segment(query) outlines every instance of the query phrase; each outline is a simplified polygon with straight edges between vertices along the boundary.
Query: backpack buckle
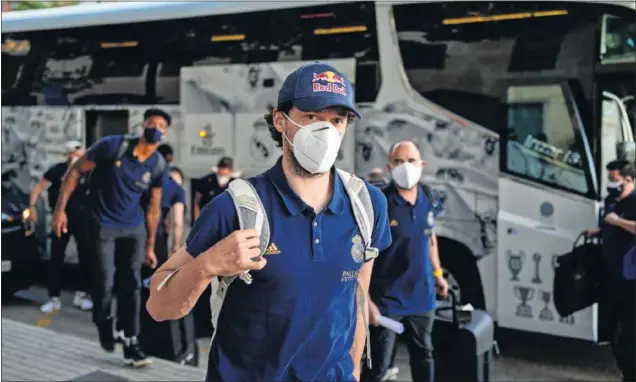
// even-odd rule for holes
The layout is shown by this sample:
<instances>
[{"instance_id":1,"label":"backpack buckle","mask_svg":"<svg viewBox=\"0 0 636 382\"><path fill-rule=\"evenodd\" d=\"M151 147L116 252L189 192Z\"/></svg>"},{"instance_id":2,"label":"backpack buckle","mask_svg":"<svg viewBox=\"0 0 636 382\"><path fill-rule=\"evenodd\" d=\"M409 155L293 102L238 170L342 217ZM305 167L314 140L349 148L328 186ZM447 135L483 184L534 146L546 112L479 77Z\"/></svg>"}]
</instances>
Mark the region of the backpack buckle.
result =
<instances>
[{"instance_id":1,"label":"backpack buckle","mask_svg":"<svg viewBox=\"0 0 636 382\"><path fill-rule=\"evenodd\" d=\"M377 248L371 247L366 247L365 252L365 261L373 260L373 259L377 258L379 254L379 250Z\"/></svg>"}]
</instances>

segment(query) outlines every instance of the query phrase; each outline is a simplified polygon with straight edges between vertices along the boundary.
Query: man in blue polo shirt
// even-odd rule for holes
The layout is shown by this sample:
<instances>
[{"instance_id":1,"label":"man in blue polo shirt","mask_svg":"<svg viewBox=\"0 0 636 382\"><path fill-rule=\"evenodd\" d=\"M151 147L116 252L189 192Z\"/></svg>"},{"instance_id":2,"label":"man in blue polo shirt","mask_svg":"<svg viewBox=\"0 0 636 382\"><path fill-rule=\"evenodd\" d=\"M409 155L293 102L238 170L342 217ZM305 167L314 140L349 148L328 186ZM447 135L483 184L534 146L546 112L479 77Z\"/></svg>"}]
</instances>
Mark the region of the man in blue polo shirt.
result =
<instances>
[{"instance_id":1,"label":"man in blue polo shirt","mask_svg":"<svg viewBox=\"0 0 636 382\"><path fill-rule=\"evenodd\" d=\"M251 284L236 281L230 285L221 307L210 351L207 381L350 381L358 379L367 328L356 305L356 281L360 282L366 296L373 263L357 256L360 233L343 183L333 167L343 135L353 115L359 116L353 102L353 89L348 79L328 65L317 63L301 67L288 76L279 93L277 107L265 116L272 136L284 154L270 170L249 180L261 198L269 222L271 237L267 251L260 258L259 237L255 229L240 230L236 210L230 195L226 192L218 196L203 208L183 248L168 260L153 276L147 309L156 320L176 319L187 314L213 277L238 275L245 270L255 270ZM382 250L388 247L391 241L385 198L377 188L366 183L374 210L372 246Z\"/></svg>"},{"instance_id":2,"label":"man in blue polo shirt","mask_svg":"<svg viewBox=\"0 0 636 382\"><path fill-rule=\"evenodd\" d=\"M94 143L87 152L74 163L63 180L53 217L53 231L59 236L67 231L67 218L65 208L81 174L92 171L89 182L88 205L91 217L87 223L89 234L89 243L93 243L94 264L93 319L98 329L100 343L104 350L112 352L114 348L113 322L111 315L114 279L117 275L117 316L118 326L124 333L124 361L136 367L148 365L151 361L138 346L141 276L141 267L144 260L152 267L156 266L157 260L154 250L155 240L160 213L161 187L167 180L167 171L164 159L156 150L161 140L167 133L171 119L169 115L160 109L149 109L144 114L144 131L141 137L134 139L119 135L106 136ZM150 200L144 216L142 197L150 188Z\"/></svg>"},{"instance_id":3,"label":"man in blue polo shirt","mask_svg":"<svg viewBox=\"0 0 636 382\"><path fill-rule=\"evenodd\" d=\"M425 190L419 183L424 163L416 146L411 140L396 143L391 149L388 167L393 181L383 190L387 198L392 240L391 246L380 254L375 264L370 289L371 300L370 311L371 324L376 325L380 314L404 322L405 332L409 354L412 377L415 381L434 381L434 375L431 334L433 328L436 288L440 295L446 295L448 286L443 276L438 253L436 236L434 232L435 220L441 209L439 200L431 200L434 196ZM373 369L365 369L364 380L381 381L391 366L397 335L388 329L379 327L372 327L370 333L373 364Z\"/></svg>"}]
</instances>

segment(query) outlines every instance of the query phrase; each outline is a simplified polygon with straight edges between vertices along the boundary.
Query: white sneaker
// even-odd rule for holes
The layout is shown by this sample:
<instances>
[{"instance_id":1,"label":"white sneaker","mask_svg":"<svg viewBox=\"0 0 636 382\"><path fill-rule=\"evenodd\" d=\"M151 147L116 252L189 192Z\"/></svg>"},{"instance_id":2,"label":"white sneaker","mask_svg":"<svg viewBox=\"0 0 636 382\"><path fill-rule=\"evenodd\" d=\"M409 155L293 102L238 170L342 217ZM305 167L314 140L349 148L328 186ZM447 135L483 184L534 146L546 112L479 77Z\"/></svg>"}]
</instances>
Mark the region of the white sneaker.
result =
<instances>
[{"instance_id":1,"label":"white sneaker","mask_svg":"<svg viewBox=\"0 0 636 382\"><path fill-rule=\"evenodd\" d=\"M61 310L61 302L59 298L60 297L52 297L49 301L41 306L40 309L43 313L50 313Z\"/></svg>"},{"instance_id":2,"label":"white sneaker","mask_svg":"<svg viewBox=\"0 0 636 382\"><path fill-rule=\"evenodd\" d=\"M73 305L77 308L84 311L92 310L93 306L93 302L92 301L87 295L85 292L76 292L73 301Z\"/></svg>"},{"instance_id":3,"label":"white sneaker","mask_svg":"<svg viewBox=\"0 0 636 382\"><path fill-rule=\"evenodd\" d=\"M382 378L381 381L394 381L398 379L399 369L399 368L394 366L388 369L385 374Z\"/></svg>"}]
</instances>

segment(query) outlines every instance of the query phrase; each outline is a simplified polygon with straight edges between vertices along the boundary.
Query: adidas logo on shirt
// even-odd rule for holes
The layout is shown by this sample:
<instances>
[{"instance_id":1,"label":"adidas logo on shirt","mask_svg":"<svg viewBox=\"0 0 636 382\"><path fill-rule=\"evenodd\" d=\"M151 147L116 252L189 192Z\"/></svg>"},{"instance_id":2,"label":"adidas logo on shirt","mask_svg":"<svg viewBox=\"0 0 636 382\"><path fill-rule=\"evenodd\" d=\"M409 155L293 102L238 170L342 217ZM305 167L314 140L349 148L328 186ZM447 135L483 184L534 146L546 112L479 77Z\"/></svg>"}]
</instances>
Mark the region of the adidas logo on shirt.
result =
<instances>
[{"instance_id":1,"label":"adidas logo on shirt","mask_svg":"<svg viewBox=\"0 0 636 382\"><path fill-rule=\"evenodd\" d=\"M267 248L264 254L265 256L272 255L276 255L281 253L281 252L277 247L275 243L271 243Z\"/></svg>"}]
</instances>

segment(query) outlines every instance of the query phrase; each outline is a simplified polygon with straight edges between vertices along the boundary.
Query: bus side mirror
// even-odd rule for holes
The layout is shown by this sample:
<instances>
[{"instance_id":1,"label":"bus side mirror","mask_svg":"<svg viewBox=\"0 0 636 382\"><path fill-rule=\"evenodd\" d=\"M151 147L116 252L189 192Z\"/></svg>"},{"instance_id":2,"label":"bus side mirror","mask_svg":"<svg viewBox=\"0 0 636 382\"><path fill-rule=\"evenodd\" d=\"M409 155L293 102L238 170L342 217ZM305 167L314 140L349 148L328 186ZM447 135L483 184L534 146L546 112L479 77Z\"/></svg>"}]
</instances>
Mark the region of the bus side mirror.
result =
<instances>
[{"instance_id":1,"label":"bus side mirror","mask_svg":"<svg viewBox=\"0 0 636 382\"><path fill-rule=\"evenodd\" d=\"M622 160L626 160L632 163L636 163L636 142L621 142L617 144L616 149L617 155L617 159Z\"/></svg>"}]
</instances>

